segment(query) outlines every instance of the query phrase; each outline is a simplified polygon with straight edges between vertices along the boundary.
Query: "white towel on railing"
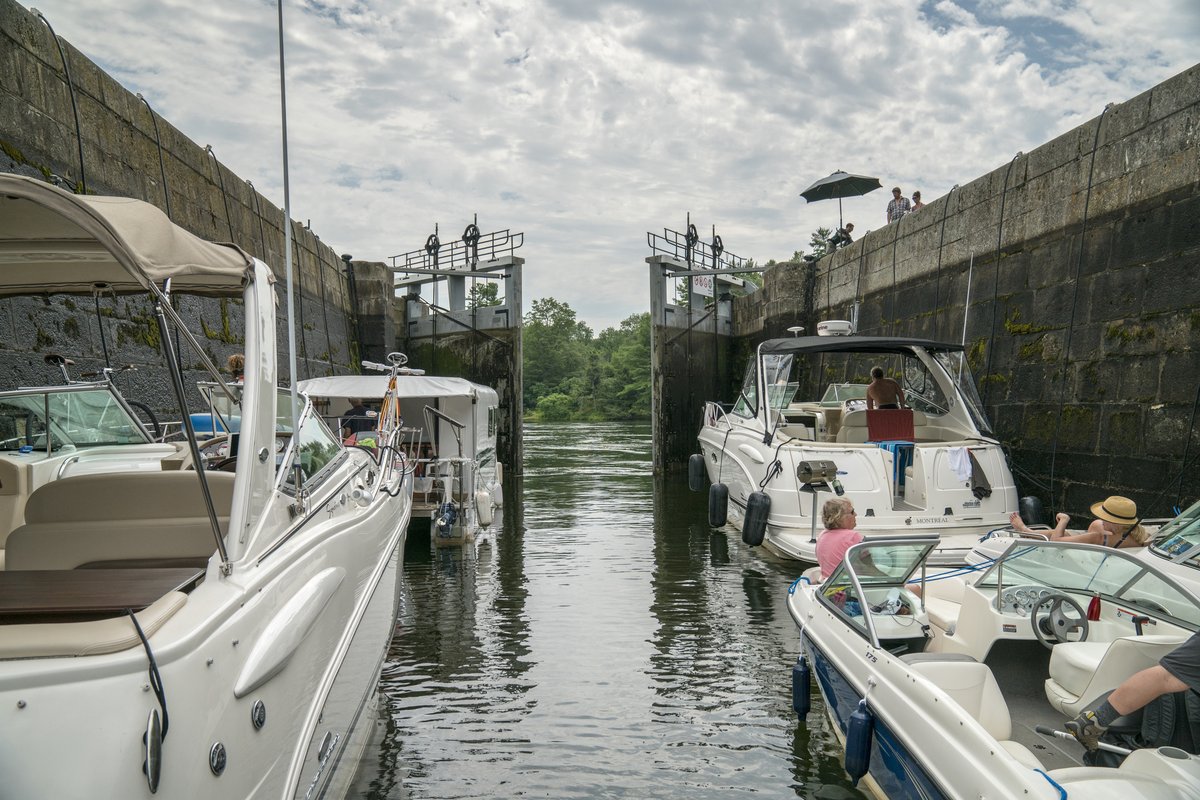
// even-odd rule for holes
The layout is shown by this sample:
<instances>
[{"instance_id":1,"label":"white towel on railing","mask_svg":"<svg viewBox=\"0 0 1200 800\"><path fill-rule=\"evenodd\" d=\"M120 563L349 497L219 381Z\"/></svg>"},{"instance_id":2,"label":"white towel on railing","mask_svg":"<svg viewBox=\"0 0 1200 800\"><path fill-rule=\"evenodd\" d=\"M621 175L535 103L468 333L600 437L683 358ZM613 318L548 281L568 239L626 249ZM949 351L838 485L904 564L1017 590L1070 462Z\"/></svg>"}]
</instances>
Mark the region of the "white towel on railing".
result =
<instances>
[{"instance_id":1,"label":"white towel on railing","mask_svg":"<svg viewBox=\"0 0 1200 800\"><path fill-rule=\"evenodd\" d=\"M949 466L959 480L966 482L971 478L972 469L969 457L968 449L965 447L948 448Z\"/></svg>"}]
</instances>

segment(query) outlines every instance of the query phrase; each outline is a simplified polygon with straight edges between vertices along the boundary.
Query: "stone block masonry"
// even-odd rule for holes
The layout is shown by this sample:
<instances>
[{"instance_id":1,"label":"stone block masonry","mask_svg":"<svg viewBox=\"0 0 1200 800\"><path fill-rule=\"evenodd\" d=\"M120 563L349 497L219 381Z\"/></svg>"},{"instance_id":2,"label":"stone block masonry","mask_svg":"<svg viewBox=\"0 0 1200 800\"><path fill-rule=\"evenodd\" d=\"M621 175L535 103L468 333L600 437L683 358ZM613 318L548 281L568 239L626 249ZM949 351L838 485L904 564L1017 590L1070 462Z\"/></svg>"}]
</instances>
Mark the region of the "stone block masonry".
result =
<instances>
[{"instance_id":1,"label":"stone block masonry","mask_svg":"<svg viewBox=\"0 0 1200 800\"><path fill-rule=\"evenodd\" d=\"M195 143L62 39L62 55L49 29L38 17L12 0L0 0L0 170L47 179L59 175L68 186L94 194L113 194L146 200L167 211L176 224L207 240L232 241L270 265L280 279L278 331L282 373L286 379L286 289L283 214L243 179L227 170L212 152ZM43 364L43 354L56 351L76 360L78 372L103 366L103 348L107 344L112 364L135 363L140 370L118 378L124 392L165 414L177 416L164 373L151 307L143 298L101 298L98 312L91 298L0 300L0 369L24 385L54 383L62 378ZM299 378L357 370L360 349L346 263L313 233L292 221ZM179 298L186 319L218 366L240 349L243 326L241 302ZM62 56L68 61L80 123L77 127ZM184 361L198 379L197 360L183 349ZM373 352L390 349L392 342L373 343ZM386 336L384 325L367 325L367 329ZM366 281L360 297L378 286Z\"/></svg>"},{"instance_id":2,"label":"stone block masonry","mask_svg":"<svg viewBox=\"0 0 1200 800\"><path fill-rule=\"evenodd\" d=\"M860 333L964 341L997 438L1008 445L1022 493L1039 495L1049 508L1084 516L1092 503L1114 493L1132 497L1144 515L1170 515L1172 506L1200 499L1200 447L1195 414L1200 392L1200 72L1199 65L1123 103L1108 107L1099 116L927 204L924 208L813 265L782 264L766 274L765 292L735 301L735 335L753 341L779 333L797 319L849 318L857 301ZM811 275L814 289L806 292L804 275Z\"/></svg>"}]
</instances>

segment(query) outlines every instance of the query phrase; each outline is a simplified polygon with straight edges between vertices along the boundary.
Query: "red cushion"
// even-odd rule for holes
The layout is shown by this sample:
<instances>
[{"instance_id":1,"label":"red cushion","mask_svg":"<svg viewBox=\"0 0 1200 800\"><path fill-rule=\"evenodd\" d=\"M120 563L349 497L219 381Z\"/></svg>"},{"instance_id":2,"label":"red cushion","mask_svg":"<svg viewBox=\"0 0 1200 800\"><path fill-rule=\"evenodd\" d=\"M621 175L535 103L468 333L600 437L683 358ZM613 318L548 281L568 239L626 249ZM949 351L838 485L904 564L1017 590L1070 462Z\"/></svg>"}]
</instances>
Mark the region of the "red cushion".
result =
<instances>
[{"instance_id":1,"label":"red cushion","mask_svg":"<svg viewBox=\"0 0 1200 800\"><path fill-rule=\"evenodd\" d=\"M872 409L867 411L868 441L914 441L914 429L913 414L911 409Z\"/></svg>"}]
</instances>

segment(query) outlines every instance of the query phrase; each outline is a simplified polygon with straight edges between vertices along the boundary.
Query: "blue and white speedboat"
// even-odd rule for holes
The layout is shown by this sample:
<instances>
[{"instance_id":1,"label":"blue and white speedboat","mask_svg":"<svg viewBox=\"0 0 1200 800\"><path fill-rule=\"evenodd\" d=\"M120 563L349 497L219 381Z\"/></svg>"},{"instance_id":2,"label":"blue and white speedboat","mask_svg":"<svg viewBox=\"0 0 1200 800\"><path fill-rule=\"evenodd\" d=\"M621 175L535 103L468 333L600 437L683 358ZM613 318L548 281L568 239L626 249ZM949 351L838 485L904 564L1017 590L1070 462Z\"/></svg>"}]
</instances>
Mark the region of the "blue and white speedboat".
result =
<instances>
[{"instance_id":1,"label":"blue and white speedboat","mask_svg":"<svg viewBox=\"0 0 1200 800\"><path fill-rule=\"evenodd\" d=\"M1061 729L1064 722L1131 675L1153 664L1200 628L1200 598L1156 566L1129 553L1088 545L1016 539L994 563L935 576L926 574L925 562L937 538L869 540L851 548L841 566L821 585L798 581L786 602L800 631L802 655L794 670L795 706L802 717L808 713L812 681L819 689L834 729L846 746L846 770L874 795L893 800L925 798L1087 798L1156 799L1200 797L1200 758L1173 747L1134 750L1117 769L1081 765L1082 747L1037 733L1037 729Z\"/></svg>"}]
</instances>

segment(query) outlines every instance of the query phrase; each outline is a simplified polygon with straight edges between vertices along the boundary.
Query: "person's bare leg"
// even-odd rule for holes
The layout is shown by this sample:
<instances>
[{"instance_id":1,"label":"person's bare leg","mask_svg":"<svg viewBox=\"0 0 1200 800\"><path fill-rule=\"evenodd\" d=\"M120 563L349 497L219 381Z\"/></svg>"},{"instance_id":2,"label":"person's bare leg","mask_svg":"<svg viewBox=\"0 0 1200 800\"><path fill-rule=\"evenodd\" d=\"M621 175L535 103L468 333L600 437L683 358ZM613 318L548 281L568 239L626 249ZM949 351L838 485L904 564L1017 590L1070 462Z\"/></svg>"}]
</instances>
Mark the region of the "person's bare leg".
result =
<instances>
[{"instance_id":1,"label":"person's bare leg","mask_svg":"<svg viewBox=\"0 0 1200 800\"><path fill-rule=\"evenodd\" d=\"M1026 533L1032 532L1020 516L1019 513L1014 511L1010 515L1010 527L1017 532Z\"/></svg>"}]
</instances>

